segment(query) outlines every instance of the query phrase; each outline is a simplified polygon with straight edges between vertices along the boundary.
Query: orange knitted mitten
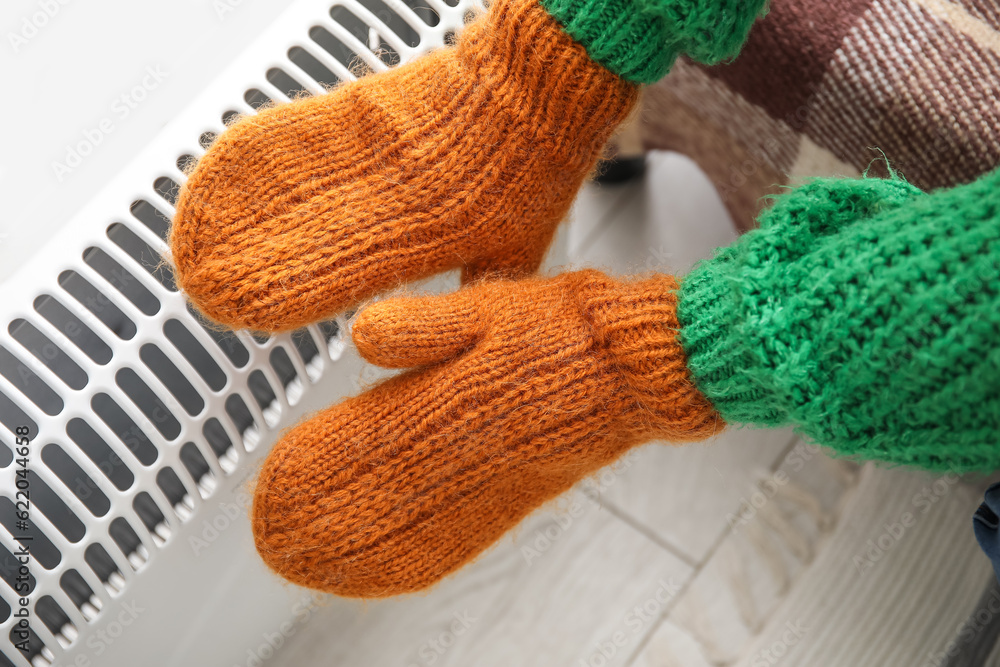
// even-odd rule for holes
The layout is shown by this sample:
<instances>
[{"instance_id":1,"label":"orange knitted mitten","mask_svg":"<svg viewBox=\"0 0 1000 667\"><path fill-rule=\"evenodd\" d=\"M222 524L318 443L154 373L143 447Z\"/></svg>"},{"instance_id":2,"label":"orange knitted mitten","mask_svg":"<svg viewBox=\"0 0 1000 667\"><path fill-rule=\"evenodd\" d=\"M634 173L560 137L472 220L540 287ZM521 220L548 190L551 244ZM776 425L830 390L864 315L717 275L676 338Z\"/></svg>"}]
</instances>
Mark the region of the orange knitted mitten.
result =
<instances>
[{"instance_id":1,"label":"orange knitted mitten","mask_svg":"<svg viewBox=\"0 0 1000 667\"><path fill-rule=\"evenodd\" d=\"M550 278L480 283L453 294L378 302L361 313L352 334L363 357L387 367L420 366L326 410L291 430L268 455L260 474L253 505L253 528L258 551L272 568L291 581L346 596L380 597L422 589L468 562L533 510L640 443L657 437L677 442L705 439L724 425L710 403L692 384L677 337L676 280L664 274L633 282L613 280L592 270Z\"/></svg>"},{"instance_id":2,"label":"orange knitted mitten","mask_svg":"<svg viewBox=\"0 0 1000 667\"><path fill-rule=\"evenodd\" d=\"M339 86L329 93L266 110L227 129L203 157L181 191L171 241L178 283L207 317L232 327L275 331L292 330L342 311L388 287L461 266L468 279L490 270L511 274L536 270L558 225L613 129L626 117L636 102L638 87L595 62L535 0L493 0L489 13L464 29L455 48L441 49L395 69Z\"/></svg>"}]
</instances>

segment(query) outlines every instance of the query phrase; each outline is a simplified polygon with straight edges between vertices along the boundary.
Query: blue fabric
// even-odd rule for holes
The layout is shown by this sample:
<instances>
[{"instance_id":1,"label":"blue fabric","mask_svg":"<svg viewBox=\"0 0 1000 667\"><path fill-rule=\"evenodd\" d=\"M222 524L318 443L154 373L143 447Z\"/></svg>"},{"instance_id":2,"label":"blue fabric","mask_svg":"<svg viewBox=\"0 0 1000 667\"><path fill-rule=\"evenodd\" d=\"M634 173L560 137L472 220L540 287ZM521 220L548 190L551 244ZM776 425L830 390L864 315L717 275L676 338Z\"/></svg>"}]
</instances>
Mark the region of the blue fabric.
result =
<instances>
[{"instance_id":1,"label":"blue fabric","mask_svg":"<svg viewBox=\"0 0 1000 667\"><path fill-rule=\"evenodd\" d=\"M974 530L977 541L992 563L996 575L1000 580L1000 481L989 487L985 492L984 501L976 511L973 518Z\"/></svg>"}]
</instances>

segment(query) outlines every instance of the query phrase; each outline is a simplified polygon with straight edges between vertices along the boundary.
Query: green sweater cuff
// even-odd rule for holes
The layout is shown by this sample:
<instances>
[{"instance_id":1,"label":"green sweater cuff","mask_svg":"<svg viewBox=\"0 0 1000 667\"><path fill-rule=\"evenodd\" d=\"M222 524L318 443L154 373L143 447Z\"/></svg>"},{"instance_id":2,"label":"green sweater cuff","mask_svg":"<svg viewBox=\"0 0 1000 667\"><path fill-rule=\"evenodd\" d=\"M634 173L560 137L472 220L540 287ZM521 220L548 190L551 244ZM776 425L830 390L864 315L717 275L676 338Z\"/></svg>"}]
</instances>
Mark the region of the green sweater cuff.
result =
<instances>
[{"instance_id":1,"label":"green sweater cuff","mask_svg":"<svg viewBox=\"0 0 1000 667\"><path fill-rule=\"evenodd\" d=\"M775 368L781 347L787 342L808 347L809 341L803 337L825 303L808 295L812 278L831 283L860 268L852 254L821 258L817 251L828 241L846 241L852 232L847 230L854 223L900 206L925 193L901 180L861 179L819 179L776 198L776 205L760 214L760 228L747 234L732 245L719 250L713 259L699 264L682 282L678 305L683 344L699 386L728 422L780 427L790 422L794 401L781 382L794 382L796 368L786 368L791 377L782 377ZM847 340L852 333L846 329L842 334ZM798 306L792 313L785 303ZM863 226L852 231L865 234Z\"/></svg>"},{"instance_id":2,"label":"green sweater cuff","mask_svg":"<svg viewBox=\"0 0 1000 667\"><path fill-rule=\"evenodd\" d=\"M540 0L541 4L563 27L566 32L585 47L591 58L619 76L635 83L646 84L656 82L664 76L679 55L684 54L699 62L713 64L736 56L746 39L753 22L761 12L766 0Z\"/></svg>"},{"instance_id":3,"label":"green sweater cuff","mask_svg":"<svg viewBox=\"0 0 1000 667\"><path fill-rule=\"evenodd\" d=\"M682 281L678 293L680 337L694 381L727 422L765 426L794 425L801 434L844 455L940 470L1000 470L1000 316L1000 171L971 184L927 194L899 180L817 180L780 197L760 218L761 226L699 265Z\"/></svg>"}]
</instances>

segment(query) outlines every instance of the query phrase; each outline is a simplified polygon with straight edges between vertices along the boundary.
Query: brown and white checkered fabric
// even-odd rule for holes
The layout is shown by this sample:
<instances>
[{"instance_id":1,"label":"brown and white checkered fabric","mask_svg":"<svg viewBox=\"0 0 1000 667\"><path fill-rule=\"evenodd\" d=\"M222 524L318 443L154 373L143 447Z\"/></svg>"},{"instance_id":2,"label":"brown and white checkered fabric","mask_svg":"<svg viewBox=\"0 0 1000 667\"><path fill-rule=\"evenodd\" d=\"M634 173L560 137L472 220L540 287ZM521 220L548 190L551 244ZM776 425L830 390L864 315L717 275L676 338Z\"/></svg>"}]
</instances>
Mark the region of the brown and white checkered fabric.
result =
<instances>
[{"instance_id":1,"label":"brown and white checkered fabric","mask_svg":"<svg viewBox=\"0 0 1000 667\"><path fill-rule=\"evenodd\" d=\"M664 80L646 90L642 121L645 147L681 151L695 160L716 184L739 228L749 227L764 195L805 176L856 175L885 156L893 168L918 187L930 189L967 182L1000 164L1000 0L773 0L769 14L755 26L742 53L732 64L704 68L681 61Z\"/></svg>"}]
</instances>

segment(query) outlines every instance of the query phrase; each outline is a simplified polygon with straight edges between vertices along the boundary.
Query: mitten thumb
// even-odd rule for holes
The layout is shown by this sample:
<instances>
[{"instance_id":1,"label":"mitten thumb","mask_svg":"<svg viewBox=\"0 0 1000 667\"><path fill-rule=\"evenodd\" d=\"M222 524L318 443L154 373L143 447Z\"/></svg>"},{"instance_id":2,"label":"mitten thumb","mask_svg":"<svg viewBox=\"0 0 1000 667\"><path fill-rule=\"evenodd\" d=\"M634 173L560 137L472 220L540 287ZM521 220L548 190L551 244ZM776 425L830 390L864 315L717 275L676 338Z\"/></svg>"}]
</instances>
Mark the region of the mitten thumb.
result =
<instances>
[{"instance_id":1,"label":"mitten thumb","mask_svg":"<svg viewBox=\"0 0 1000 667\"><path fill-rule=\"evenodd\" d=\"M427 365L441 362L458 355L476 342L483 327L479 306L482 288L475 288L441 295L398 298L377 302L362 311L353 323L352 336L360 355L371 363L388 368L402 368Z\"/></svg>"}]
</instances>

